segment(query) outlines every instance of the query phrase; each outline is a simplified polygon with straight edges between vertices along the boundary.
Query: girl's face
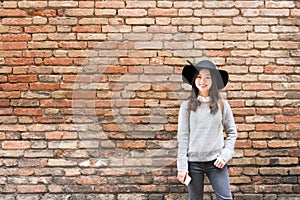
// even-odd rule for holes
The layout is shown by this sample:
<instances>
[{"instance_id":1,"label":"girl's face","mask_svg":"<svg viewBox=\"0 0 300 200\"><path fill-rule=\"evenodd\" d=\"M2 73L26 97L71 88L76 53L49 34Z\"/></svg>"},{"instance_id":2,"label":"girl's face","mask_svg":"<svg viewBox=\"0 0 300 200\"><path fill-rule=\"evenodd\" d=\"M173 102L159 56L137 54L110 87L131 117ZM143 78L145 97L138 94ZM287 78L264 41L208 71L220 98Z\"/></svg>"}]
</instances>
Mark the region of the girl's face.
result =
<instances>
[{"instance_id":1,"label":"girl's face","mask_svg":"<svg viewBox=\"0 0 300 200\"><path fill-rule=\"evenodd\" d=\"M209 96L209 89L211 88L212 84L212 79L210 71L207 69L203 69L201 70L200 70L198 75L195 80L195 84L199 91L199 95L204 96Z\"/></svg>"}]
</instances>

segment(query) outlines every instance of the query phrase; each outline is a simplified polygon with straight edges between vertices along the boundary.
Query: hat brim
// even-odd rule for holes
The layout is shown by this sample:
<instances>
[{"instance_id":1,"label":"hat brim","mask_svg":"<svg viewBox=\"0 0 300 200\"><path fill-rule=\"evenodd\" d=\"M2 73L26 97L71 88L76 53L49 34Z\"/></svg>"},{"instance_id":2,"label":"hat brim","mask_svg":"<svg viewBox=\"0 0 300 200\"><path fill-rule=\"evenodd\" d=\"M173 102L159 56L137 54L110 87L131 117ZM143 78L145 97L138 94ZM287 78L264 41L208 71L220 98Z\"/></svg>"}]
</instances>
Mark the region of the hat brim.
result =
<instances>
[{"instance_id":1,"label":"hat brim","mask_svg":"<svg viewBox=\"0 0 300 200\"><path fill-rule=\"evenodd\" d=\"M190 64L185 66L182 71L182 76L183 82L187 83L191 85L192 85L194 78L198 74L201 69L208 69L216 71L220 76L216 77L218 78L218 89L220 90L222 89L227 85L229 78L228 72L224 70L213 69L202 67L196 67L190 62L189 62Z\"/></svg>"}]
</instances>

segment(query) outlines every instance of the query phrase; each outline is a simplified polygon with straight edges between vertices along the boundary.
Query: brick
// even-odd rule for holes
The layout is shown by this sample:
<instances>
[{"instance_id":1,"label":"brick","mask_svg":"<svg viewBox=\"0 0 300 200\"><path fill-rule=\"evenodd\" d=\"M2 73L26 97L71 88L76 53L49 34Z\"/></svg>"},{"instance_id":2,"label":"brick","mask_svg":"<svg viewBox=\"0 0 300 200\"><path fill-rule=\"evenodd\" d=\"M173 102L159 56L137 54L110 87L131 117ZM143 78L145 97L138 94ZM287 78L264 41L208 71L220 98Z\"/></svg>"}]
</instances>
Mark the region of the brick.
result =
<instances>
[{"instance_id":1,"label":"brick","mask_svg":"<svg viewBox=\"0 0 300 200\"><path fill-rule=\"evenodd\" d=\"M274 141L269 141L268 144L269 147L272 148L280 148L293 147L297 147L297 142L295 141L286 141L282 140L278 141L272 140Z\"/></svg>"},{"instance_id":2,"label":"brick","mask_svg":"<svg viewBox=\"0 0 300 200\"><path fill-rule=\"evenodd\" d=\"M35 75L9 75L8 77L8 81L12 83L18 82L25 83L32 82L36 82L37 80L37 76Z\"/></svg>"},{"instance_id":3,"label":"brick","mask_svg":"<svg viewBox=\"0 0 300 200\"><path fill-rule=\"evenodd\" d=\"M30 65L34 63L34 62L33 58L6 58L5 60L5 64L8 65Z\"/></svg>"},{"instance_id":4,"label":"brick","mask_svg":"<svg viewBox=\"0 0 300 200\"><path fill-rule=\"evenodd\" d=\"M240 8L256 8L263 7L264 3L259 1L236 1L235 3L235 7Z\"/></svg>"},{"instance_id":5,"label":"brick","mask_svg":"<svg viewBox=\"0 0 300 200\"><path fill-rule=\"evenodd\" d=\"M253 143L253 147L257 149L264 149L268 147L266 146L268 146L266 141L254 141Z\"/></svg>"},{"instance_id":6,"label":"brick","mask_svg":"<svg viewBox=\"0 0 300 200\"><path fill-rule=\"evenodd\" d=\"M163 17L170 16L177 16L178 14L178 10L176 9L149 9L148 11L148 15L151 16L156 16L154 17L161 16L165 16Z\"/></svg>"},{"instance_id":7,"label":"brick","mask_svg":"<svg viewBox=\"0 0 300 200\"><path fill-rule=\"evenodd\" d=\"M53 53L49 50L27 50L23 51L22 55L25 57L50 57L52 54Z\"/></svg>"},{"instance_id":8,"label":"brick","mask_svg":"<svg viewBox=\"0 0 300 200\"><path fill-rule=\"evenodd\" d=\"M300 129L299 124L297 123L290 123L292 124L288 124L286 128L288 131L296 131Z\"/></svg>"},{"instance_id":9,"label":"brick","mask_svg":"<svg viewBox=\"0 0 300 200\"><path fill-rule=\"evenodd\" d=\"M135 42L134 47L134 49L151 49L149 50L154 49L161 49L163 47L163 43L161 42Z\"/></svg>"},{"instance_id":10,"label":"brick","mask_svg":"<svg viewBox=\"0 0 300 200\"><path fill-rule=\"evenodd\" d=\"M3 108L0 112L1 115L8 115L12 114L12 109L8 108Z\"/></svg>"},{"instance_id":11,"label":"brick","mask_svg":"<svg viewBox=\"0 0 300 200\"><path fill-rule=\"evenodd\" d=\"M13 34L3 34L2 37L2 41L30 41L32 39L31 36L32 35L26 34L17 34L19 35Z\"/></svg>"},{"instance_id":12,"label":"brick","mask_svg":"<svg viewBox=\"0 0 300 200\"><path fill-rule=\"evenodd\" d=\"M271 84L263 83L245 83L241 86L243 86L243 90L254 90L256 91L261 90L268 90L272 89L272 85Z\"/></svg>"},{"instance_id":13,"label":"brick","mask_svg":"<svg viewBox=\"0 0 300 200\"><path fill-rule=\"evenodd\" d=\"M280 65L298 65L300 62L299 60L292 58L286 58L284 59L281 58L277 59L276 63Z\"/></svg>"},{"instance_id":14,"label":"brick","mask_svg":"<svg viewBox=\"0 0 300 200\"><path fill-rule=\"evenodd\" d=\"M18 185L17 187L17 191L20 193L44 193L48 190L47 189L45 185Z\"/></svg>"},{"instance_id":15,"label":"brick","mask_svg":"<svg viewBox=\"0 0 300 200\"><path fill-rule=\"evenodd\" d=\"M278 39L278 35L277 34L267 33L269 34L257 33L249 33L248 35L248 39L251 40L274 40Z\"/></svg>"},{"instance_id":16,"label":"brick","mask_svg":"<svg viewBox=\"0 0 300 200\"><path fill-rule=\"evenodd\" d=\"M77 40L85 40L83 41L88 40L105 40L106 36L104 34L100 33L78 33L77 36Z\"/></svg>"},{"instance_id":17,"label":"brick","mask_svg":"<svg viewBox=\"0 0 300 200\"><path fill-rule=\"evenodd\" d=\"M279 124L257 124L256 126L256 130L261 131L284 131L285 129L285 125L281 124L283 125Z\"/></svg>"},{"instance_id":18,"label":"brick","mask_svg":"<svg viewBox=\"0 0 300 200\"><path fill-rule=\"evenodd\" d=\"M275 118L277 123L295 123L300 121L300 120L299 116L278 116Z\"/></svg>"},{"instance_id":19,"label":"brick","mask_svg":"<svg viewBox=\"0 0 300 200\"><path fill-rule=\"evenodd\" d=\"M47 165L52 167L56 167L69 166L69 167L72 166L76 166L77 164L77 162L70 160L69 161L64 159L48 159Z\"/></svg>"},{"instance_id":20,"label":"brick","mask_svg":"<svg viewBox=\"0 0 300 200\"><path fill-rule=\"evenodd\" d=\"M4 92L0 91L0 98L20 98L20 96L21 96L19 91Z\"/></svg>"},{"instance_id":21,"label":"brick","mask_svg":"<svg viewBox=\"0 0 300 200\"><path fill-rule=\"evenodd\" d=\"M204 2L204 7L213 8L230 8L234 6L234 2L232 1L224 1L220 2L211 1L207 2Z\"/></svg>"},{"instance_id":22,"label":"brick","mask_svg":"<svg viewBox=\"0 0 300 200\"><path fill-rule=\"evenodd\" d=\"M26 42L1 42L0 45L0 49L7 50L13 50L15 49L19 50L26 49L27 47L27 46Z\"/></svg>"},{"instance_id":23,"label":"brick","mask_svg":"<svg viewBox=\"0 0 300 200\"><path fill-rule=\"evenodd\" d=\"M23 17L21 16L25 17L26 16L26 12L22 10L16 9L0 9L0 14L1 12L0 16L7 17L15 16L16 17Z\"/></svg>"},{"instance_id":24,"label":"brick","mask_svg":"<svg viewBox=\"0 0 300 200\"><path fill-rule=\"evenodd\" d=\"M124 21L126 21L126 24L131 25L150 25L155 24L154 19L152 18L148 18L144 17L146 18L128 18Z\"/></svg>"},{"instance_id":25,"label":"brick","mask_svg":"<svg viewBox=\"0 0 300 200\"><path fill-rule=\"evenodd\" d=\"M79 20L79 24L82 25L82 24L87 25L95 25L104 24L108 24L108 19L102 18L83 18ZM76 25L74 24L77 24L77 20L74 20L73 19L72 24ZM99 15L97 12L95 13ZM62 19L63 21L65 20L63 19Z\"/></svg>"},{"instance_id":26,"label":"brick","mask_svg":"<svg viewBox=\"0 0 300 200\"><path fill-rule=\"evenodd\" d=\"M230 17L237 16L239 14L239 10L237 9L215 9L214 11L214 15L219 17L220 16L232 16Z\"/></svg>"},{"instance_id":27,"label":"brick","mask_svg":"<svg viewBox=\"0 0 300 200\"><path fill-rule=\"evenodd\" d=\"M282 17L285 16L289 16L289 9L285 9L281 8L282 9L261 9L260 11L260 15L263 16L278 16Z\"/></svg>"},{"instance_id":28,"label":"brick","mask_svg":"<svg viewBox=\"0 0 300 200\"><path fill-rule=\"evenodd\" d=\"M1 90L6 91L24 91L28 90L28 84L24 83L17 83L13 84L5 83L6 84L1 84L0 86Z\"/></svg>"},{"instance_id":29,"label":"brick","mask_svg":"<svg viewBox=\"0 0 300 200\"><path fill-rule=\"evenodd\" d=\"M95 16L115 16L117 15L117 11L114 9L95 9ZM123 20L115 20L118 22L119 22ZM113 20L112 18L111 21ZM120 23L115 23L118 24Z\"/></svg>"},{"instance_id":30,"label":"brick","mask_svg":"<svg viewBox=\"0 0 300 200\"><path fill-rule=\"evenodd\" d=\"M247 34L235 33L234 34L232 33L229 34L225 33L218 33L218 40L223 40L221 41L228 40L232 40L236 41L241 40L243 41L247 39Z\"/></svg>"},{"instance_id":31,"label":"brick","mask_svg":"<svg viewBox=\"0 0 300 200\"><path fill-rule=\"evenodd\" d=\"M203 9L196 9L198 10L194 10L194 15L198 17L208 17L213 15L214 13L214 11L213 10Z\"/></svg>"},{"instance_id":32,"label":"brick","mask_svg":"<svg viewBox=\"0 0 300 200\"><path fill-rule=\"evenodd\" d=\"M3 2L2 6L3 4L3 8L17 8L17 2Z\"/></svg>"},{"instance_id":33,"label":"brick","mask_svg":"<svg viewBox=\"0 0 300 200\"><path fill-rule=\"evenodd\" d=\"M2 144L2 148L5 149L29 149L31 145L29 141L4 141Z\"/></svg>"},{"instance_id":34,"label":"brick","mask_svg":"<svg viewBox=\"0 0 300 200\"><path fill-rule=\"evenodd\" d=\"M77 9L66 9L65 11L65 15L68 16L74 16L78 17L79 16L93 16L94 12L94 9L86 9L80 8L82 9L75 8Z\"/></svg>"},{"instance_id":35,"label":"brick","mask_svg":"<svg viewBox=\"0 0 300 200\"><path fill-rule=\"evenodd\" d=\"M0 107L8 107L10 103L11 102L7 99L0 99Z\"/></svg>"},{"instance_id":36,"label":"brick","mask_svg":"<svg viewBox=\"0 0 300 200\"><path fill-rule=\"evenodd\" d=\"M76 25L78 23L78 19L77 18L67 17L58 17L54 18L50 18L49 20L49 24L52 25ZM55 30L55 26L47 26L52 29L49 30L53 30L53 29ZM51 32L55 32L56 31L51 31Z\"/></svg>"},{"instance_id":37,"label":"brick","mask_svg":"<svg viewBox=\"0 0 300 200\"><path fill-rule=\"evenodd\" d=\"M61 34L59 33L50 33L47 35L49 40L55 40L53 41L58 40L75 40L76 38L76 37L75 33L66 34L66 33Z\"/></svg>"},{"instance_id":38,"label":"brick","mask_svg":"<svg viewBox=\"0 0 300 200\"><path fill-rule=\"evenodd\" d=\"M101 32L101 27L99 26L76 26L72 28L72 31L75 32Z\"/></svg>"},{"instance_id":39,"label":"brick","mask_svg":"<svg viewBox=\"0 0 300 200\"><path fill-rule=\"evenodd\" d=\"M164 48L169 49L192 49L193 45L193 42L164 42Z\"/></svg>"},{"instance_id":40,"label":"brick","mask_svg":"<svg viewBox=\"0 0 300 200\"><path fill-rule=\"evenodd\" d=\"M286 73L284 74L292 73L294 72L294 68L290 66L273 66L267 65L269 66L265 66L265 68L264 72L268 74L279 74Z\"/></svg>"},{"instance_id":41,"label":"brick","mask_svg":"<svg viewBox=\"0 0 300 200\"><path fill-rule=\"evenodd\" d=\"M194 44L195 48L206 49L222 49L223 47L223 42L218 41L214 42L216 41L196 41Z\"/></svg>"},{"instance_id":42,"label":"brick","mask_svg":"<svg viewBox=\"0 0 300 200\"><path fill-rule=\"evenodd\" d=\"M202 25L230 25L232 24L232 20L227 18L203 18L202 21ZM196 23L195 25L197 25Z\"/></svg>"},{"instance_id":43,"label":"brick","mask_svg":"<svg viewBox=\"0 0 300 200\"><path fill-rule=\"evenodd\" d=\"M258 9L242 9L242 11L241 11L244 17L245 16L250 17L259 16L260 14L260 13Z\"/></svg>"},{"instance_id":44,"label":"brick","mask_svg":"<svg viewBox=\"0 0 300 200\"><path fill-rule=\"evenodd\" d=\"M126 2L126 7L131 8L152 8L156 7L156 2L154 1L128 1L130 2Z\"/></svg>"},{"instance_id":45,"label":"brick","mask_svg":"<svg viewBox=\"0 0 300 200\"><path fill-rule=\"evenodd\" d=\"M61 8L61 7L65 8L72 7L78 7L78 2L70 1L49 1L49 7L56 7Z\"/></svg>"},{"instance_id":46,"label":"brick","mask_svg":"<svg viewBox=\"0 0 300 200\"><path fill-rule=\"evenodd\" d=\"M296 16L296 17L300 16L300 12L299 9L292 9L291 12L291 16Z\"/></svg>"},{"instance_id":47,"label":"brick","mask_svg":"<svg viewBox=\"0 0 300 200\"><path fill-rule=\"evenodd\" d=\"M193 10L189 9L179 9L178 12L178 16L192 16L193 14Z\"/></svg>"},{"instance_id":48,"label":"brick","mask_svg":"<svg viewBox=\"0 0 300 200\"><path fill-rule=\"evenodd\" d=\"M36 116L38 115L42 115L42 109L36 108L38 109L34 108L18 108L14 109L14 114L19 115L28 115L32 116L32 115Z\"/></svg>"},{"instance_id":49,"label":"brick","mask_svg":"<svg viewBox=\"0 0 300 200\"><path fill-rule=\"evenodd\" d=\"M21 8L32 8L30 7L38 8L42 8L47 6L47 2L41 1L26 1L24 2L18 2L18 7Z\"/></svg>"},{"instance_id":50,"label":"brick","mask_svg":"<svg viewBox=\"0 0 300 200\"><path fill-rule=\"evenodd\" d=\"M285 82L283 81L287 81L287 77L288 79L287 75L279 75L273 74L275 75L263 75L259 76L259 80L261 81L265 81L276 82L279 80Z\"/></svg>"},{"instance_id":51,"label":"brick","mask_svg":"<svg viewBox=\"0 0 300 200\"><path fill-rule=\"evenodd\" d=\"M24 155L24 157L29 158L44 158L42 157L47 158L47 157L49 158L53 157L53 152L51 151L46 151L34 150L36 151L31 150L30 151L26 151ZM33 170L29 171L25 171L21 172L24 176L24 174L30 174L30 175L34 173L33 171L32 173Z\"/></svg>"},{"instance_id":52,"label":"brick","mask_svg":"<svg viewBox=\"0 0 300 200\"><path fill-rule=\"evenodd\" d=\"M57 16L57 14L56 10L48 9L44 9L46 10L28 10L28 15L30 16L34 16L49 17L53 17Z\"/></svg>"},{"instance_id":53,"label":"brick","mask_svg":"<svg viewBox=\"0 0 300 200\"><path fill-rule=\"evenodd\" d=\"M279 1L281 2L273 1L269 1L267 2L266 3L266 7L269 8L293 8L295 6L294 2L286 1Z\"/></svg>"},{"instance_id":54,"label":"brick","mask_svg":"<svg viewBox=\"0 0 300 200\"><path fill-rule=\"evenodd\" d=\"M47 83L32 83L31 85L30 83L30 88L32 91L37 90L55 90L59 89L59 83L53 83L55 84Z\"/></svg>"},{"instance_id":55,"label":"brick","mask_svg":"<svg viewBox=\"0 0 300 200\"><path fill-rule=\"evenodd\" d=\"M80 185L96 185L107 184L107 179L103 177L89 177L87 178L81 178L77 179L76 183Z\"/></svg>"},{"instance_id":56,"label":"brick","mask_svg":"<svg viewBox=\"0 0 300 200\"><path fill-rule=\"evenodd\" d=\"M49 41L47 42L29 42L28 45L28 49L53 49L58 48L58 44L57 42Z\"/></svg>"},{"instance_id":57,"label":"brick","mask_svg":"<svg viewBox=\"0 0 300 200\"><path fill-rule=\"evenodd\" d=\"M270 44L271 47L275 49L297 49L299 44L295 42L291 42L285 41L286 42L275 41L271 41Z\"/></svg>"},{"instance_id":58,"label":"brick","mask_svg":"<svg viewBox=\"0 0 300 200\"><path fill-rule=\"evenodd\" d=\"M97 7L95 8L123 8L125 7L125 3L124 2L114 1L112 2L96 2L95 6Z\"/></svg>"},{"instance_id":59,"label":"brick","mask_svg":"<svg viewBox=\"0 0 300 200\"><path fill-rule=\"evenodd\" d=\"M176 27L172 26L152 26L150 27L149 28L149 33L176 33L177 31Z\"/></svg>"},{"instance_id":60,"label":"brick","mask_svg":"<svg viewBox=\"0 0 300 200\"><path fill-rule=\"evenodd\" d=\"M119 16L134 17L143 17L147 15L147 11L144 9L120 9L118 10L118 14Z\"/></svg>"},{"instance_id":61,"label":"brick","mask_svg":"<svg viewBox=\"0 0 300 200\"><path fill-rule=\"evenodd\" d=\"M259 123L264 122L266 123L271 122L275 122L274 117L270 116L271 117L267 116L259 116L251 117L253 116L248 116L245 118L247 123Z\"/></svg>"},{"instance_id":62,"label":"brick","mask_svg":"<svg viewBox=\"0 0 300 200\"><path fill-rule=\"evenodd\" d=\"M40 106L43 107L69 107L71 106L71 102L67 100L41 100L40 102Z\"/></svg>"},{"instance_id":63,"label":"brick","mask_svg":"<svg viewBox=\"0 0 300 200\"><path fill-rule=\"evenodd\" d=\"M278 19L276 18L263 18L259 17L257 18L249 18L249 24L262 25L270 25L274 24L274 25L278 23Z\"/></svg>"},{"instance_id":64,"label":"brick","mask_svg":"<svg viewBox=\"0 0 300 200\"><path fill-rule=\"evenodd\" d=\"M55 26L51 26L47 25L49 26L42 26L44 27L36 26L29 26L25 27L25 32L32 33L48 33L55 32L56 29Z\"/></svg>"},{"instance_id":65,"label":"brick","mask_svg":"<svg viewBox=\"0 0 300 200\"><path fill-rule=\"evenodd\" d=\"M297 32L299 31L298 27L292 26L272 26L271 29L272 32L277 32L282 33L289 32L289 33L293 32Z\"/></svg>"},{"instance_id":66,"label":"brick","mask_svg":"<svg viewBox=\"0 0 300 200\"><path fill-rule=\"evenodd\" d=\"M118 148L133 148L135 149L146 148L146 142L144 141L135 141L137 142L129 141L126 141L122 142L117 142L116 145Z\"/></svg>"},{"instance_id":67,"label":"brick","mask_svg":"<svg viewBox=\"0 0 300 200\"><path fill-rule=\"evenodd\" d=\"M230 51L205 51L205 53L207 56L216 57L228 57L232 54L231 53Z\"/></svg>"},{"instance_id":68,"label":"brick","mask_svg":"<svg viewBox=\"0 0 300 200\"><path fill-rule=\"evenodd\" d=\"M73 42L63 41L58 43L59 47L61 47L65 49L83 49L87 47L87 42Z\"/></svg>"},{"instance_id":69,"label":"brick","mask_svg":"<svg viewBox=\"0 0 300 200\"><path fill-rule=\"evenodd\" d=\"M73 59L69 58L45 58L44 60L44 64L47 65L72 65L73 63Z\"/></svg>"},{"instance_id":70,"label":"brick","mask_svg":"<svg viewBox=\"0 0 300 200\"><path fill-rule=\"evenodd\" d=\"M53 142L48 142L48 148L51 149L76 149L77 145L77 142L75 141L51 141Z\"/></svg>"},{"instance_id":71,"label":"brick","mask_svg":"<svg viewBox=\"0 0 300 200\"><path fill-rule=\"evenodd\" d=\"M200 19L198 18L194 18L190 17L192 18L172 18L171 23L171 24L176 25L199 25L200 23Z\"/></svg>"}]
</instances>

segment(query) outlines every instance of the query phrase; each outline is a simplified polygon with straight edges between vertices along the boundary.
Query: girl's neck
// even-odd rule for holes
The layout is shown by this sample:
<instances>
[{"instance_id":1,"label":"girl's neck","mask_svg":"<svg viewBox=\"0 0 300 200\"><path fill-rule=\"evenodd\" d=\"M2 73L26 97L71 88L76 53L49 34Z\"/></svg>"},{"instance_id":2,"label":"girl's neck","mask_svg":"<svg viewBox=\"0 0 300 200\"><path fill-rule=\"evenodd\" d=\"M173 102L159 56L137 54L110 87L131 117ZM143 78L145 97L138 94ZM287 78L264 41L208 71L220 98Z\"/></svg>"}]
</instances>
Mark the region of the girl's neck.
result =
<instances>
[{"instance_id":1,"label":"girl's neck","mask_svg":"<svg viewBox=\"0 0 300 200\"><path fill-rule=\"evenodd\" d=\"M198 95L202 97L209 97L210 96L209 93L205 93L199 92L199 94Z\"/></svg>"},{"instance_id":2,"label":"girl's neck","mask_svg":"<svg viewBox=\"0 0 300 200\"><path fill-rule=\"evenodd\" d=\"M199 95L197 98L198 101L206 103L211 101L211 100L210 96L204 97Z\"/></svg>"}]
</instances>

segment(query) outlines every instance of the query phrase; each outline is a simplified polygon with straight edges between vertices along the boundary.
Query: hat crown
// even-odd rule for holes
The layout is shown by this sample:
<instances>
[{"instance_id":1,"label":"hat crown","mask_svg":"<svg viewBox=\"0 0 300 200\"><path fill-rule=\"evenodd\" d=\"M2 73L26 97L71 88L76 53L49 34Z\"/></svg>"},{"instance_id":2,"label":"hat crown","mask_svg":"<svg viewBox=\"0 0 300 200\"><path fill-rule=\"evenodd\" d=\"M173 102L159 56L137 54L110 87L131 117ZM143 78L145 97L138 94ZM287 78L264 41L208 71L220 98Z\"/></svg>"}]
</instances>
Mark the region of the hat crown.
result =
<instances>
[{"instance_id":1,"label":"hat crown","mask_svg":"<svg viewBox=\"0 0 300 200\"><path fill-rule=\"evenodd\" d=\"M195 67L198 68L205 68L215 70L217 69L214 63L208 60L203 60L199 62L198 62Z\"/></svg>"}]
</instances>

